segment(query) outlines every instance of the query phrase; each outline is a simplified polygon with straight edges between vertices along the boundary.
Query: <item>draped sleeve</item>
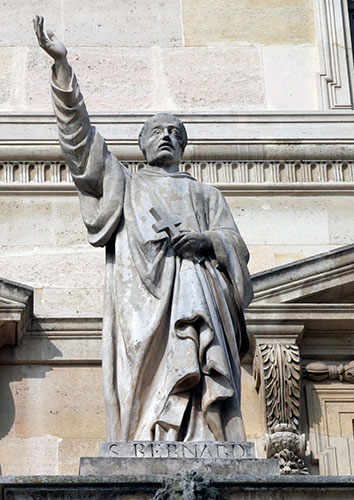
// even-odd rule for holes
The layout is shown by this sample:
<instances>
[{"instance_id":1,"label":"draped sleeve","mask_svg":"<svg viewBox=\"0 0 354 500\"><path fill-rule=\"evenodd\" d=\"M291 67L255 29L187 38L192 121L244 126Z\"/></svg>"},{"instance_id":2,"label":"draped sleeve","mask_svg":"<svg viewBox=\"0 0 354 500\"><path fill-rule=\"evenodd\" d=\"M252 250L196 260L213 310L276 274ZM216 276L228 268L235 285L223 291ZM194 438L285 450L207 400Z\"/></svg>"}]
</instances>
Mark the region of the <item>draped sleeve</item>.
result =
<instances>
[{"instance_id":1,"label":"draped sleeve","mask_svg":"<svg viewBox=\"0 0 354 500\"><path fill-rule=\"evenodd\" d=\"M208 208L209 214L209 230L206 232L212 244L217 261L228 274L233 285L236 297L240 301L240 305L244 310L251 301L253 297L253 289L251 279L248 271L247 264L249 260L249 252L234 221L232 214L222 194L216 188L212 188L212 193L209 199L209 204Z\"/></svg>"},{"instance_id":2,"label":"draped sleeve","mask_svg":"<svg viewBox=\"0 0 354 500\"><path fill-rule=\"evenodd\" d=\"M52 100L58 126L60 144L79 194L82 216L88 232L88 240L94 246L103 246L107 244L118 225L122 216L126 181L130 176L129 172L108 150L104 139L91 124L83 98L75 75L72 71L71 81L68 89L62 90L57 83L55 71L53 66L52 77Z\"/></svg>"}]
</instances>

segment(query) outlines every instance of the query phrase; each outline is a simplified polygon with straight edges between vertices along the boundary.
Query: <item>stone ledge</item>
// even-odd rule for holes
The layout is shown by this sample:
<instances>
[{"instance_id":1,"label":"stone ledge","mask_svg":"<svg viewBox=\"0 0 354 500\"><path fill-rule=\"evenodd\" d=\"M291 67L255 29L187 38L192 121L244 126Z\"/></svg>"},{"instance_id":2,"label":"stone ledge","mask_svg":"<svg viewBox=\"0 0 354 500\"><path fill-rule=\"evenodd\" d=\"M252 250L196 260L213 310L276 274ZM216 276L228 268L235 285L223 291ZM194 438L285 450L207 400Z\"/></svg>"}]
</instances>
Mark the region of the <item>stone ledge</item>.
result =
<instances>
[{"instance_id":1,"label":"stone ledge","mask_svg":"<svg viewBox=\"0 0 354 500\"><path fill-rule=\"evenodd\" d=\"M56 500L79 499L93 500L99 498L120 498L128 500L151 500L158 489L162 486L166 476L158 475L132 476L134 475L110 476L6 476L0 477L0 493L4 500L38 500L51 498ZM268 500L272 498L284 498L291 500L309 500L315 496L317 500L350 499L354 486L354 476L265 476L220 476L213 474L204 477L210 480L212 485L222 493L225 499L236 500Z\"/></svg>"},{"instance_id":2,"label":"stone ledge","mask_svg":"<svg viewBox=\"0 0 354 500\"><path fill-rule=\"evenodd\" d=\"M189 144L184 155L185 160L205 160L210 159L229 160L257 160L303 160L307 159L326 160L352 160L354 154L353 111L319 111L312 112L196 113L176 113L186 124L189 137ZM49 113L0 113L0 151L2 160L62 160L62 155L57 138L57 130L53 114ZM91 113L92 122L107 140L110 150L122 160L141 160L142 156L137 143L138 134L144 122L153 113Z\"/></svg>"}]
</instances>

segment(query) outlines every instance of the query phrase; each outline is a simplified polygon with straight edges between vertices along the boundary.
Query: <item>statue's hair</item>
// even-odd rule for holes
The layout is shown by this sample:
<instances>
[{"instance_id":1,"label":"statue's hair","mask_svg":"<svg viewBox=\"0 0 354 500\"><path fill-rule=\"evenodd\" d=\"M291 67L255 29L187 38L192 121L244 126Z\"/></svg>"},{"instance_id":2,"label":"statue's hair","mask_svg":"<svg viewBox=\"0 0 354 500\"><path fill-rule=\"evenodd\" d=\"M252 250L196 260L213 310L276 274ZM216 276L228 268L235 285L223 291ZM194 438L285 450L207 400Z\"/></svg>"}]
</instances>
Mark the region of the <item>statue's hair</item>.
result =
<instances>
[{"instance_id":1,"label":"statue's hair","mask_svg":"<svg viewBox=\"0 0 354 500\"><path fill-rule=\"evenodd\" d=\"M187 132L184 125L182 121L176 116L172 114L168 113L158 113L147 119L142 128L139 134L138 139L139 146L144 156L146 156L145 149L144 145L146 136L149 130L151 125L157 118L161 117L167 117L171 118L172 117L177 126L179 133L179 141L181 145L183 152L187 144L188 140Z\"/></svg>"}]
</instances>

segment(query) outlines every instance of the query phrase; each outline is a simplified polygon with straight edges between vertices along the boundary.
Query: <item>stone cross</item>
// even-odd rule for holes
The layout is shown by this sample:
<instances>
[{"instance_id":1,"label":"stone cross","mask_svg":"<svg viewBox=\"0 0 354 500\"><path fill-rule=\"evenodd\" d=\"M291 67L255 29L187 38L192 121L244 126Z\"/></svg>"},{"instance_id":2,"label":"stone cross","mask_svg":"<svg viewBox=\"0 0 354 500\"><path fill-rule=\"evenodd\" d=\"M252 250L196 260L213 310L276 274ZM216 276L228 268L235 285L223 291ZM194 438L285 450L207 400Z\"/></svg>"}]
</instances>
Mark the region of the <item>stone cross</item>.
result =
<instances>
[{"instance_id":1,"label":"stone cross","mask_svg":"<svg viewBox=\"0 0 354 500\"><path fill-rule=\"evenodd\" d=\"M151 207L150 212L155 219L156 223L152 225L153 229L157 233L164 231L166 231L171 238L179 234L179 230L177 228L182 222L176 217L172 216L168 214L160 207Z\"/></svg>"}]
</instances>

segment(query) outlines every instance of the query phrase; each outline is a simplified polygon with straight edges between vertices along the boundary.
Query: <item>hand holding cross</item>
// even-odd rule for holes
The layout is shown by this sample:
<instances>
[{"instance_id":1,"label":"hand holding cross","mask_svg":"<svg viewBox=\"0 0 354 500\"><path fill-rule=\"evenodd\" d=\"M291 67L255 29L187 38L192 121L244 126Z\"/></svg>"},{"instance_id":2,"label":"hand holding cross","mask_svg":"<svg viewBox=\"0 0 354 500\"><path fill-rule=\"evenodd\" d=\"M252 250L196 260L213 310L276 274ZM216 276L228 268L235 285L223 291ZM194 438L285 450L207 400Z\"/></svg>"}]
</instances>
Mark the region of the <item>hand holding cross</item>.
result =
<instances>
[{"instance_id":1,"label":"hand holding cross","mask_svg":"<svg viewBox=\"0 0 354 500\"><path fill-rule=\"evenodd\" d=\"M170 237L172 246L175 250L176 254L184 258L198 258L198 260L212 252L212 245L208 237L202 233L190 231L179 231L178 226L182 223L177 217L166 214L160 207L151 207L150 212L157 222L151 227L158 233L165 230Z\"/></svg>"}]
</instances>

